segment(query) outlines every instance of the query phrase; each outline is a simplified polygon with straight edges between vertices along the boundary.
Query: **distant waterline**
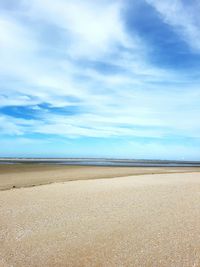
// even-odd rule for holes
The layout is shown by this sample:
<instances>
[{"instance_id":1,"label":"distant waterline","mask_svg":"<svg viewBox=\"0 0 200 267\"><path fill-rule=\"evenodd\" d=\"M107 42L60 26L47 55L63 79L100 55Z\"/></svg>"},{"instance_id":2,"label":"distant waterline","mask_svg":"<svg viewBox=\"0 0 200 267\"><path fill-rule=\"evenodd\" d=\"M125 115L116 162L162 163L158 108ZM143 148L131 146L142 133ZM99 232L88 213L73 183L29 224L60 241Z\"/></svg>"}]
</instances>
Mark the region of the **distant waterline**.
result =
<instances>
[{"instance_id":1,"label":"distant waterline","mask_svg":"<svg viewBox=\"0 0 200 267\"><path fill-rule=\"evenodd\" d=\"M186 161L176 161L154 160L127 160L105 159L7 159L3 158L5 159L0 159L0 164L34 164L63 165L84 166L103 166L124 167L196 167L200 167L200 162Z\"/></svg>"}]
</instances>

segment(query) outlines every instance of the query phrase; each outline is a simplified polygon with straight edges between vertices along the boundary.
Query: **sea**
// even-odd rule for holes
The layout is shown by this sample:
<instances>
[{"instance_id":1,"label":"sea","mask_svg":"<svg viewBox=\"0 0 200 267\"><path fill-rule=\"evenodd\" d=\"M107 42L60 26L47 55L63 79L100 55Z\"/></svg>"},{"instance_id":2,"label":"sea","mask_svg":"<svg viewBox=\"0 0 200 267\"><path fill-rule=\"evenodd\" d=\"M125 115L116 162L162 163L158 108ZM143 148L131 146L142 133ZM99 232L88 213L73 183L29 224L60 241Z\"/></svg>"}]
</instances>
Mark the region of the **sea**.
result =
<instances>
[{"instance_id":1,"label":"sea","mask_svg":"<svg viewBox=\"0 0 200 267\"><path fill-rule=\"evenodd\" d=\"M85 166L106 166L111 167L109 166L116 167L200 167L200 161L182 161L174 160L176 161L170 160L148 160L138 159L140 160L134 159L119 159L97 158L0 158L0 164L39 164L58 165L62 165Z\"/></svg>"}]
</instances>

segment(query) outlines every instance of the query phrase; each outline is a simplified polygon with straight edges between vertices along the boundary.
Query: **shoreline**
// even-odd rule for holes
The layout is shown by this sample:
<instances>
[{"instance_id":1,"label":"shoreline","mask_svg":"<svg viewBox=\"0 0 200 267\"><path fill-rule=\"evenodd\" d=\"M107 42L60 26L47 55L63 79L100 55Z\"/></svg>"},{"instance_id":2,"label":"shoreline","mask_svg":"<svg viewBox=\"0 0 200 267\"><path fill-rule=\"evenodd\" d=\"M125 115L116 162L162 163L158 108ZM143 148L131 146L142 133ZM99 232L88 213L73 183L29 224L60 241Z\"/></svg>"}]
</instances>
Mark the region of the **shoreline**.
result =
<instances>
[{"instance_id":1,"label":"shoreline","mask_svg":"<svg viewBox=\"0 0 200 267\"><path fill-rule=\"evenodd\" d=\"M15 164L13 165L24 164L33 164L38 165L42 164L51 165L60 165L60 166L64 165L83 166L95 166L122 167L200 167L200 161L173 160L155 160L133 159L122 159L102 158L0 158L0 165L10 165Z\"/></svg>"}]
</instances>

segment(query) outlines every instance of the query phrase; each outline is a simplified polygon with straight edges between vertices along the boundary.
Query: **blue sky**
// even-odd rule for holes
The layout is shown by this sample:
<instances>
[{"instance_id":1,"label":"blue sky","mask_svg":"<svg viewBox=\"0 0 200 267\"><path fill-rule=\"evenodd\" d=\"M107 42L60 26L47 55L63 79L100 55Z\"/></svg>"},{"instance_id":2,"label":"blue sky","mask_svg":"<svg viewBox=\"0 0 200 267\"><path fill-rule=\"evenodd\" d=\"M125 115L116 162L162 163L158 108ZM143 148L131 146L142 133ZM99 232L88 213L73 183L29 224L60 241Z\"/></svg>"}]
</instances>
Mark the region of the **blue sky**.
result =
<instances>
[{"instance_id":1,"label":"blue sky","mask_svg":"<svg viewBox=\"0 0 200 267\"><path fill-rule=\"evenodd\" d=\"M81 157L149 158L200 160L200 16L200 5L198 1L160 0L67 0L28 0L0 0L0 156Z\"/></svg>"}]
</instances>

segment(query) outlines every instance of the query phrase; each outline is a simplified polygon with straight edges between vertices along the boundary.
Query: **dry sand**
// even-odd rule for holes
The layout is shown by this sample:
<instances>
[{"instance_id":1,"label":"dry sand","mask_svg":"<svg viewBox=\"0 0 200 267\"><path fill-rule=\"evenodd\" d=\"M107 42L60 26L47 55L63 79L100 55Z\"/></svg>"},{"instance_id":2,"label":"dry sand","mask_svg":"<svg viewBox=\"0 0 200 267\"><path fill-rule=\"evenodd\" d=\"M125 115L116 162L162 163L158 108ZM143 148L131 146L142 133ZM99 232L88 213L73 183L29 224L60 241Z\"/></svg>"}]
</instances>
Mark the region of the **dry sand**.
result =
<instances>
[{"instance_id":1,"label":"dry sand","mask_svg":"<svg viewBox=\"0 0 200 267\"><path fill-rule=\"evenodd\" d=\"M176 173L171 174L161 174L124 177L120 178L76 181L25 188L0 191L0 266L27 267L105 266L134 266L139 267L148 266L185 267L200 266L200 173Z\"/></svg>"},{"instance_id":2,"label":"dry sand","mask_svg":"<svg viewBox=\"0 0 200 267\"><path fill-rule=\"evenodd\" d=\"M47 184L55 182L61 182L79 180L120 177L132 175L153 174L161 173L182 172L194 172L200 171L200 167L109 167L87 166L71 166L35 164L29 164L8 164L6 165L0 164L0 190L4 190L14 188L27 187Z\"/></svg>"}]
</instances>

